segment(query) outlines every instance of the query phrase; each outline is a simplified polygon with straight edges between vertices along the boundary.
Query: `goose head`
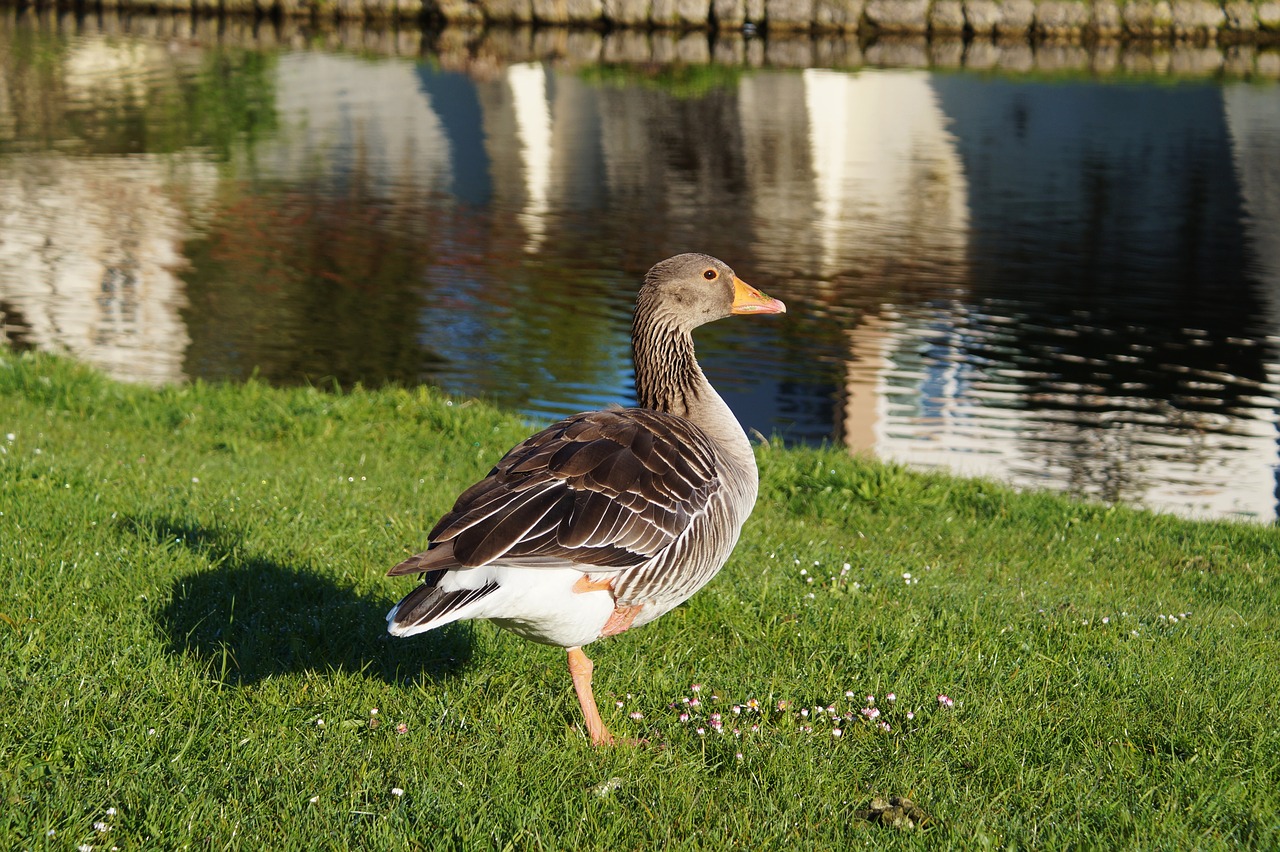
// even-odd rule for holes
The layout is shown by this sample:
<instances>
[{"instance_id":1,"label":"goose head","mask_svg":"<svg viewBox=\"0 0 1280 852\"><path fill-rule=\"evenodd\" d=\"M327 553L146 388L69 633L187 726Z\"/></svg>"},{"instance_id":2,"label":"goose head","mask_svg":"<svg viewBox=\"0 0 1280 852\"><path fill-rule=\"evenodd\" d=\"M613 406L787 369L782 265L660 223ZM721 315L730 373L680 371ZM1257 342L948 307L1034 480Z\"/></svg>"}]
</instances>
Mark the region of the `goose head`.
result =
<instances>
[{"instance_id":1,"label":"goose head","mask_svg":"<svg viewBox=\"0 0 1280 852\"><path fill-rule=\"evenodd\" d=\"M786 307L781 301L767 296L738 277L727 264L711 256L698 253L685 253L667 259L653 266L646 275L638 296L636 315L649 317L651 321L687 332L701 325L736 314L785 314Z\"/></svg>"}]
</instances>

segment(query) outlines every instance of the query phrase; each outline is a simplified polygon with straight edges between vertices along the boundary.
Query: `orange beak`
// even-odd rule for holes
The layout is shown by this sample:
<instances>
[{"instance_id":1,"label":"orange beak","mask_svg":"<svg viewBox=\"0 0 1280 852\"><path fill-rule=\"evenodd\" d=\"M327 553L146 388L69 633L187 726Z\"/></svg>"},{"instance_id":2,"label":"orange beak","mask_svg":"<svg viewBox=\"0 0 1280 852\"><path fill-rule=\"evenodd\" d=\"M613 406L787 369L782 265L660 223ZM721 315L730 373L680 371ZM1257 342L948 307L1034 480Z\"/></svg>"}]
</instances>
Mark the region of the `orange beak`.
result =
<instances>
[{"instance_id":1,"label":"orange beak","mask_svg":"<svg viewBox=\"0 0 1280 852\"><path fill-rule=\"evenodd\" d=\"M735 290L731 313L736 314L779 314L787 312L784 303L777 299L770 298L735 275L733 284Z\"/></svg>"}]
</instances>

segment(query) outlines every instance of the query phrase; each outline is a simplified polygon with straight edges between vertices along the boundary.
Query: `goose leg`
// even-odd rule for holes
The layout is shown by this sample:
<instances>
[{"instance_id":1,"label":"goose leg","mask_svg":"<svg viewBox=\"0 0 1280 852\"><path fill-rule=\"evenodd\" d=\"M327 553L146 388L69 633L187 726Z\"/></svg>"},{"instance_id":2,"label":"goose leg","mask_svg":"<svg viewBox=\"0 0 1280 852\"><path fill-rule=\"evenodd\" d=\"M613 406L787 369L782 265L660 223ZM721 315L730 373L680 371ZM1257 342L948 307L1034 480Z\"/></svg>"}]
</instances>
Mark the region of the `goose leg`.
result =
<instances>
[{"instance_id":1,"label":"goose leg","mask_svg":"<svg viewBox=\"0 0 1280 852\"><path fill-rule=\"evenodd\" d=\"M592 681L593 663L579 647L572 647L568 650L568 664L574 685L583 713L592 744L596 746L614 744L614 739L606 728L597 708L592 689Z\"/></svg>"}]
</instances>

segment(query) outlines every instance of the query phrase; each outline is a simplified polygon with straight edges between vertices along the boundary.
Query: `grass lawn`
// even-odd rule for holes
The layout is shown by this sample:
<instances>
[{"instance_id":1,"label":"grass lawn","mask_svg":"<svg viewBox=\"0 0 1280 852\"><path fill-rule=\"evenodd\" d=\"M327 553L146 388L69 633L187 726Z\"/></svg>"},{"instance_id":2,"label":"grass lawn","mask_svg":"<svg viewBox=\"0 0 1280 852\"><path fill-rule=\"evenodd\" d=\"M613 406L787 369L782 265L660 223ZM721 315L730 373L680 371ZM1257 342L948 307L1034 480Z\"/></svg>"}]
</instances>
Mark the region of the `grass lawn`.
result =
<instances>
[{"instance_id":1,"label":"grass lawn","mask_svg":"<svg viewBox=\"0 0 1280 852\"><path fill-rule=\"evenodd\" d=\"M0 354L0 849L302 849L1013 848L1280 848L1280 529L1185 521L850 460L841 451L760 447L761 499L732 561L710 586L655 624L591 646L601 709L614 732L649 744L596 751L586 741L561 650L529 644L481 622L400 641L385 636L383 614L412 584L383 572L416 548L451 499L529 430L512 415L423 389L339 393L206 384L157 391L114 383L63 360ZM905 829L867 812L873 798L910 797L922 826Z\"/></svg>"}]
</instances>

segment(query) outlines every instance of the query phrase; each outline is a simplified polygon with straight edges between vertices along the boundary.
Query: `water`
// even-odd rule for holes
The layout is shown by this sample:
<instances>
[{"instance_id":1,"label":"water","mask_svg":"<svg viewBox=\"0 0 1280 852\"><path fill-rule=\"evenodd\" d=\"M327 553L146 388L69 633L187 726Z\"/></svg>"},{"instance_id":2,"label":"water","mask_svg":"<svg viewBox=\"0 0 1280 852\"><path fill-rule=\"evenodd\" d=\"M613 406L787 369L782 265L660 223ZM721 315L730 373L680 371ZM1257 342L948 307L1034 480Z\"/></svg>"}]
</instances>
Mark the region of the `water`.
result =
<instances>
[{"instance_id":1,"label":"water","mask_svg":"<svg viewBox=\"0 0 1280 852\"><path fill-rule=\"evenodd\" d=\"M1038 77L886 67L842 69L519 61L478 51L459 64L429 50L355 52L257 31L200 35L190 19L48 20L7 11L0 23L0 310L10 346L68 352L125 379L152 383L257 375L276 383L428 382L514 407L538 421L631 398L628 314L639 278L652 262L685 249L712 252L790 308L785 318L735 318L704 329L698 341L704 367L748 428L795 443L830 441L888 459L1193 515L1275 521L1280 460L1280 88L1271 80Z\"/></svg>"}]
</instances>

